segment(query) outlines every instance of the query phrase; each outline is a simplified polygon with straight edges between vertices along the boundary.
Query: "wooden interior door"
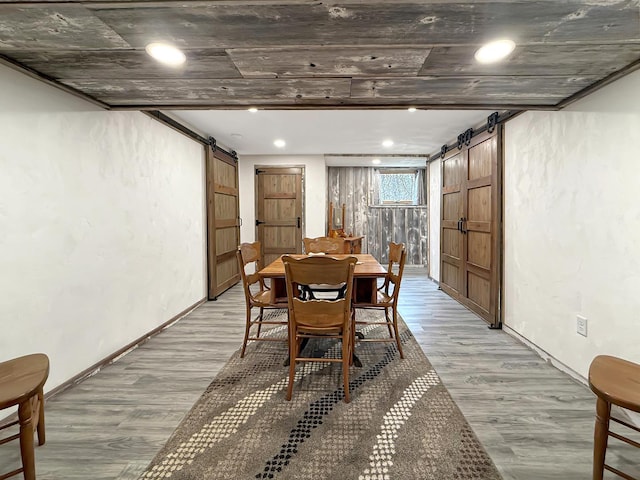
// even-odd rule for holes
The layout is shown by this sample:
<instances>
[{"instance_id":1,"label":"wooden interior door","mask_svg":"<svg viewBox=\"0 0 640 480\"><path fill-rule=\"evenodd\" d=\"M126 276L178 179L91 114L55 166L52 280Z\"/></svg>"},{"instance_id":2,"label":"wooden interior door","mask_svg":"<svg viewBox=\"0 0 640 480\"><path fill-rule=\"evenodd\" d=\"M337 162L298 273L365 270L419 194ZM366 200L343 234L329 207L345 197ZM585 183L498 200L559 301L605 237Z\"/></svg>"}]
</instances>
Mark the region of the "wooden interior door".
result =
<instances>
[{"instance_id":1,"label":"wooden interior door","mask_svg":"<svg viewBox=\"0 0 640 480\"><path fill-rule=\"evenodd\" d=\"M443 159L442 172L442 200L441 207L442 211L441 224L441 259L440 282L441 288L447 292L452 291L459 292L463 291L463 277L464 261L462 257L464 246L464 238L461 232L460 227L463 216L464 194L464 153L460 151L452 151Z\"/></svg>"},{"instance_id":2,"label":"wooden interior door","mask_svg":"<svg viewBox=\"0 0 640 480\"><path fill-rule=\"evenodd\" d=\"M239 222L238 172L237 158L214 146L207 148L206 174L207 180L207 212L208 234L208 271L209 275L208 294L209 299L215 300L218 295L235 284L241 279L236 254L240 239Z\"/></svg>"},{"instance_id":3,"label":"wooden interior door","mask_svg":"<svg viewBox=\"0 0 640 480\"><path fill-rule=\"evenodd\" d=\"M472 310L493 326L497 327L501 325L499 299L501 275L501 146L501 128L499 125L493 133L483 133L472 139L471 143L460 150L452 151L443 159L441 237L441 289Z\"/></svg>"},{"instance_id":4,"label":"wooden interior door","mask_svg":"<svg viewBox=\"0 0 640 480\"><path fill-rule=\"evenodd\" d=\"M261 242L262 250L262 264L267 265L284 253L302 253L303 194L302 189L303 167L265 167L256 169L256 238Z\"/></svg>"}]
</instances>

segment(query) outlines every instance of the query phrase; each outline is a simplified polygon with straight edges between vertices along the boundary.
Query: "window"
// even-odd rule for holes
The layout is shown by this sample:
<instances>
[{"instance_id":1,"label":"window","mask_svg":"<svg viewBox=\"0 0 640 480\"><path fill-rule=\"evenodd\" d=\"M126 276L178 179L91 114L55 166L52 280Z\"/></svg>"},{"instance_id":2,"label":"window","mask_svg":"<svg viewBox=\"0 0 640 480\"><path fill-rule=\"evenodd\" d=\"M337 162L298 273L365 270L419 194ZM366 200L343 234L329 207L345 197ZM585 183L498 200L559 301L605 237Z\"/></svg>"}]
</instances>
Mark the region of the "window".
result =
<instances>
[{"instance_id":1,"label":"window","mask_svg":"<svg viewBox=\"0 0 640 480\"><path fill-rule=\"evenodd\" d=\"M420 175L420 171L415 169L390 169L388 170L378 170L379 200L379 205L417 205L423 203L424 195L421 191L424 181L424 175Z\"/></svg>"}]
</instances>

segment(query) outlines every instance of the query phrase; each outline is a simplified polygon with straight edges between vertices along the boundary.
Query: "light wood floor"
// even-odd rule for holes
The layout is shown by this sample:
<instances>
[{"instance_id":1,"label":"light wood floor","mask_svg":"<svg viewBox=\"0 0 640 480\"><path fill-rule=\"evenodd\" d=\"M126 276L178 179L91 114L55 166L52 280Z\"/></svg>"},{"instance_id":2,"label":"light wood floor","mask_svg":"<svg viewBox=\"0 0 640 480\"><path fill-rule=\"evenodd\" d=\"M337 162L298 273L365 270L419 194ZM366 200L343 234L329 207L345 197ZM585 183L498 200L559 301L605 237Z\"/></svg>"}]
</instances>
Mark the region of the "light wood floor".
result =
<instances>
[{"instance_id":1,"label":"light wood floor","mask_svg":"<svg viewBox=\"0 0 640 480\"><path fill-rule=\"evenodd\" d=\"M408 268L402 288L400 312L445 384L506 480L584 480L590 478L595 399L588 389L541 359L524 345L504 332L489 330L481 320L441 292L427 279L424 269ZM59 394L46 404L47 444L36 449L38 479L136 479L233 352L239 348L243 332L244 302L241 289L236 286L214 302L208 302L167 330L78 385ZM640 474L636 451L623 447L609 448L608 459L613 463L635 465L629 473ZM0 473L19 466L18 444L13 442L0 447Z\"/></svg>"}]
</instances>

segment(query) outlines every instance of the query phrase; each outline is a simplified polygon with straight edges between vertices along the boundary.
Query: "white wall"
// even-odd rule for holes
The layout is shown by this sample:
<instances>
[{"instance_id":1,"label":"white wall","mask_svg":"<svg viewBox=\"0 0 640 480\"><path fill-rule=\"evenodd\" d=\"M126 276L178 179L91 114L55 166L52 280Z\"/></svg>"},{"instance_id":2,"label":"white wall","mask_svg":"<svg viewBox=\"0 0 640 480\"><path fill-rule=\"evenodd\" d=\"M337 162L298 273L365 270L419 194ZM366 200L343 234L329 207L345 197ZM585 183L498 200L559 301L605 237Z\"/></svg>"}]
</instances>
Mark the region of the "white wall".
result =
<instances>
[{"instance_id":1,"label":"white wall","mask_svg":"<svg viewBox=\"0 0 640 480\"><path fill-rule=\"evenodd\" d=\"M612 354L640 363L640 202L640 158L638 144L640 137L640 72L636 72L600 90L560 112L529 112L507 122L505 142L505 259L505 324L582 376L587 376L589 363L596 354ZM586 338L576 334L576 314L588 317L588 334Z\"/></svg>"},{"instance_id":2,"label":"white wall","mask_svg":"<svg viewBox=\"0 0 640 480\"><path fill-rule=\"evenodd\" d=\"M327 178L327 169L323 155L313 156L309 155L303 156L290 155L274 156L244 155L239 157L239 192L240 214L242 219L241 236L241 242L255 242L255 166L304 166L303 188L304 192L304 227L303 236L312 237L324 236L326 232Z\"/></svg>"},{"instance_id":3,"label":"white wall","mask_svg":"<svg viewBox=\"0 0 640 480\"><path fill-rule=\"evenodd\" d=\"M200 145L138 112L107 112L0 65L0 295L0 361L32 352L44 352L50 356L51 372L45 390L52 389L166 321L206 296L203 149Z\"/></svg>"},{"instance_id":4,"label":"white wall","mask_svg":"<svg viewBox=\"0 0 640 480\"><path fill-rule=\"evenodd\" d=\"M440 159L428 162L429 174L429 197L428 201L429 209L429 228L428 232L429 238L429 276L436 281L440 281L440 227L441 209L442 161Z\"/></svg>"}]
</instances>

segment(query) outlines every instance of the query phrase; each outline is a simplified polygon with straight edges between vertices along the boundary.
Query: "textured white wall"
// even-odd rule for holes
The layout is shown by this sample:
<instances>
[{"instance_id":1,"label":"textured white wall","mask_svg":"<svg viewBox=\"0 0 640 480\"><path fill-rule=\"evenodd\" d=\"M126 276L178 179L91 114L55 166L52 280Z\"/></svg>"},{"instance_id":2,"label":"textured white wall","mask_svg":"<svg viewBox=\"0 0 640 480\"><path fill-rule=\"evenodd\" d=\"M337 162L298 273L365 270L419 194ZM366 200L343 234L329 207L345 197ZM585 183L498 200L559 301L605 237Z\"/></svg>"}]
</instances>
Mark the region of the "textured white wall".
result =
<instances>
[{"instance_id":1,"label":"textured white wall","mask_svg":"<svg viewBox=\"0 0 640 480\"><path fill-rule=\"evenodd\" d=\"M439 281L440 267L440 232L441 202L442 168L442 161L440 159L432 161L428 164L429 172L429 233L429 276L435 280Z\"/></svg>"},{"instance_id":2,"label":"textured white wall","mask_svg":"<svg viewBox=\"0 0 640 480\"><path fill-rule=\"evenodd\" d=\"M638 149L640 134L640 72L635 72L587 97L562 112L528 112L507 123L505 142L505 277L505 324L582 376L587 376L590 361L596 354L613 354L640 363L640 329L638 325L640 305L640 167ZM588 317L588 334L586 338L576 334L576 314Z\"/></svg>"},{"instance_id":3,"label":"textured white wall","mask_svg":"<svg viewBox=\"0 0 640 480\"><path fill-rule=\"evenodd\" d=\"M304 166L304 177L303 181L305 222L303 236L313 237L324 236L326 232L327 168L324 160L324 156L320 155L313 156L309 155L305 156L268 156L248 155L239 157L239 194L240 212L242 220L241 235L241 242L255 242L255 166Z\"/></svg>"},{"instance_id":4,"label":"textured white wall","mask_svg":"<svg viewBox=\"0 0 640 480\"><path fill-rule=\"evenodd\" d=\"M51 373L45 389L50 390L169 319L205 296L205 264L203 147L138 112L105 112L72 96L0 66L0 292L0 361L31 352L47 352L51 361Z\"/></svg>"}]
</instances>

